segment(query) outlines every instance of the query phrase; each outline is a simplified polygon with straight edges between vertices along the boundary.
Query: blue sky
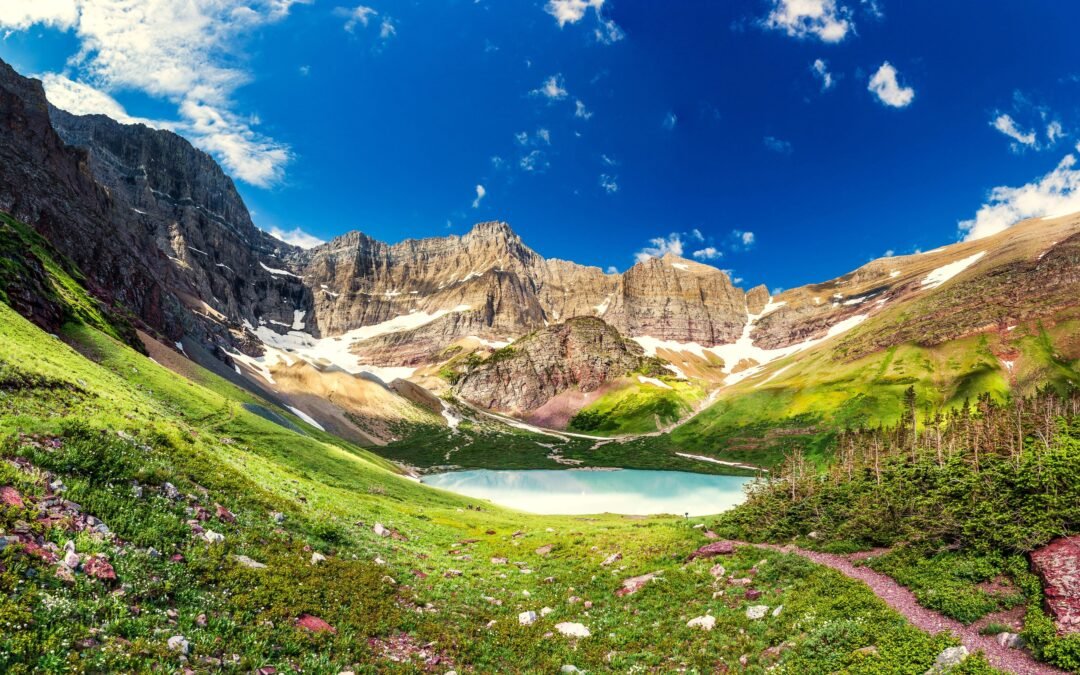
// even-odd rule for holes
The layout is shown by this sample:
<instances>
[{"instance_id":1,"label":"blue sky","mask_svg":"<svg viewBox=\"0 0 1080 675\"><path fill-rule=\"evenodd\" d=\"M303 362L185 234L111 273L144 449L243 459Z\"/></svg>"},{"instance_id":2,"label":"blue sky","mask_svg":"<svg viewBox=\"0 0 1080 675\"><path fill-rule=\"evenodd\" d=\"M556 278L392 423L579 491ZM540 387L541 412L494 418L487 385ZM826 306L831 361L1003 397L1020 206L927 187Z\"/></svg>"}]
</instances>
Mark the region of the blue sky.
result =
<instances>
[{"instance_id":1,"label":"blue sky","mask_svg":"<svg viewBox=\"0 0 1080 675\"><path fill-rule=\"evenodd\" d=\"M465 232L478 220L505 220L542 255L624 270L640 256L675 250L730 271L747 286L790 287L834 277L889 251L901 254L1003 229L1020 218L1080 210L1080 173L1072 164L1080 134L1080 61L1073 54L1080 6L1055 0L952 2L925 0L676 0L661 3L642 0L430 0L419 2L292 0L145 0L132 12L124 0L6 0L0 8L0 56L25 73L42 76L53 102L77 112L98 112L177 130L216 156L235 178L260 227L326 239L356 228L384 241Z\"/></svg>"}]
</instances>

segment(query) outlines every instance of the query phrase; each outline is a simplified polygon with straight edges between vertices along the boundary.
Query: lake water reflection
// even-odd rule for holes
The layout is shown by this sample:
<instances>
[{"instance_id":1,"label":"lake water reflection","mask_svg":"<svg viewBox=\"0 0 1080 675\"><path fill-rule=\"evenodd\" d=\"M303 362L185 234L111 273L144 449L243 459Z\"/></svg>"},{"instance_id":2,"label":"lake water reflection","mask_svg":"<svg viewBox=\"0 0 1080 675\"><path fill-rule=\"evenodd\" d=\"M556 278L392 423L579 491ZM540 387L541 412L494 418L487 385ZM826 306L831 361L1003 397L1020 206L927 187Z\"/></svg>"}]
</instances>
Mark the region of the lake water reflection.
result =
<instances>
[{"instance_id":1,"label":"lake water reflection","mask_svg":"<svg viewBox=\"0 0 1080 675\"><path fill-rule=\"evenodd\" d=\"M746 498L742 487L752 479L744 477L710 475L682 472L618 469L614 470L474 470L429 475L422 478L422 482L428 485L475 498L486 499L501 506L539 514L564 515L606 513L637 515L672 514L697 516L719 513L738 505Z\"/></svg>"}]
</instances>

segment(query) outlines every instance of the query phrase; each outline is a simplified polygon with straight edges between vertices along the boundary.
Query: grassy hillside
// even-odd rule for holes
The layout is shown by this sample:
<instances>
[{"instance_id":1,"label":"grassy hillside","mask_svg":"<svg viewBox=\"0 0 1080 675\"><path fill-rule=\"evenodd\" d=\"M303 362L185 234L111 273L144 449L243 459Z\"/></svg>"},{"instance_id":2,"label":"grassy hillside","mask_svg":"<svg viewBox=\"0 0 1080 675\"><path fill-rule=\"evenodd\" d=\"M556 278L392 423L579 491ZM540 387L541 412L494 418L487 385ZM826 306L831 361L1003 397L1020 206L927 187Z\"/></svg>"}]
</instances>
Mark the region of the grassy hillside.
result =
<instances>
[{"instance_id":1,"label":"grassy hillside","mask_svg":"<svg viewBox=\"0 0 1080 675\"><path fill-rule=\"evenodd\" d=\"M303 421L204 371L182 378L87 323L70 322L53 338L0 304L0 591L0 671L9 672L249 671L271 666L285 672L555 671L568 664L588 671L761 669L778 662L783 672L923 672L951 639L915 631L862 586L791 555L745 549L723 560L727 576L714 577L708 560L684 564L687 554L706 541L691 521L676 518L540 517L521 514L423 487L402 475L386 461L308 426ZM655 572L660 577L633 595L615 595L626 577ZM571 639L553 630L557 622L580 622L591 636ZM717 619L713 632L687 627L688 620L709 613ZM763 595L754 600L726 579L746 577ZM771 613L759 621L746 617L752 604L768 604ZM536 623L521 626L518 614L536 610ZM987 672L973 658L963 672ZM601 562L617 551L622 558L607 567Z\"/></svg>"},{"instance_id":2,"label":"grassy hillside","mask_svg":"<svg viewBox=\"0 0 1080 675\"><path fill-rule=\"evenodd\" d=\"M1020 324L1012 330L983 332L929 347L906 343L856 360L846 360L840 348L827 345L815 351L776 362L763 373L722 391L717 403L671 434L670 443L675 447L724 459L773 466L782 462L785 454L799 448L808 457L821 462L830 455L832 438L838 429L895 424L902 414L904 391L914 386L918 408L924 415L953 410L987 393L999 402L1011 396L1031 394L1038 386L1048 385L1060 390L1080 383L1080 307L1061 311L1050 320ZM856 331L874 333L876 325L869 322Z\"/></svg>"}]
</instances>

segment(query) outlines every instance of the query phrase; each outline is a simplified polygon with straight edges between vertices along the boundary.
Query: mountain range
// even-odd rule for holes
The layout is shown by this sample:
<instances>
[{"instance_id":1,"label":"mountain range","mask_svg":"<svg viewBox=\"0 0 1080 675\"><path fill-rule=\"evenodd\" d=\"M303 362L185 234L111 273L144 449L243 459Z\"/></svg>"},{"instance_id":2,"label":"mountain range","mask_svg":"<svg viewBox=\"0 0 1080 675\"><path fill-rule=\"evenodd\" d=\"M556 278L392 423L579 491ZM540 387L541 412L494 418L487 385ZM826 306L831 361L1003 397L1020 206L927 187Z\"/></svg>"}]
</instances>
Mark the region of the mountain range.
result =
<instances>
[{"instance_id":1,"label":"mountain range","mask_svg":"<svg viewBox=\"0 0 1080 675\"><path fill-rule=\"evenodd\" d=\"M441 435L491 423L536 434L578 434L630 443L649 438L649 451L770 466L787 447L812 447L834 427L895 422L905 390L915 388L919 406L930 414L985 394L1000 398L1042 387L1080 385L1078 311L1080 292L1080 216L1028 221L991 237L916 254L876 259L836 279L771 294L766 286L738 289L723 270L671 254L646 259L620 274L538 255L504 222L482 222L463 235L385 243L356 231L306 251L278 240L256 227L233 183L212 158L172 132L95 116L75 116L49 105L41 84L0 63L0 209L31 228L81 276L120 337L163 362L193 361L340 435L370 445L418 443L437 426ZM4 295L12 306L46 330L56 332L64 317L45 292L47 269L31 254Z\"/></svg>"}]
</instances>

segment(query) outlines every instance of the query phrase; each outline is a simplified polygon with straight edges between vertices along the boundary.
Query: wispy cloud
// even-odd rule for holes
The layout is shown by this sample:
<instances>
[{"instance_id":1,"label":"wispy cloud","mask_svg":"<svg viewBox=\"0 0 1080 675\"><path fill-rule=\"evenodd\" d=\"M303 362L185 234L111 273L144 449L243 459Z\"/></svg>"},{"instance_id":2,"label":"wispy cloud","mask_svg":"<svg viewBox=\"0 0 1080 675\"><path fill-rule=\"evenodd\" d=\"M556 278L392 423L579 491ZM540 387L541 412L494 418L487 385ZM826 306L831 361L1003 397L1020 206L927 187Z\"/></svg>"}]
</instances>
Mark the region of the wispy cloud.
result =
<instances>
[{"instance_id":1,"label":"wispy cloud","mask_svg":"<svg viewBox=\"0 0 1080 675\"><path fill-rule=\"evenodd\" d=\"M788 155L793 152L793 147L791 143L785 140L770 136L766 136L763 140L764 147L777 154Z\"/></svg>"},{"instance_id":2,"label":"wispy cloud","mask_svg":"<svg viewBox=\"0 0 1080 675\"><path fill-rule=\"evenodd\" d=\"M305 249L311 249L326 242L297 228L290 231L286 231L276 227L271 227L267 233L283 242Z\"/></svg>"},{"instance_id":3,"label":"wispy cloud","mask_svg":"<svg viewBox=\"0 0 1080 675\"><path fill-rule=\"evenodd\" d=\"M1009 147L1013 152L1018 153L1028 150L1042 151L1054 148L1067 134L1062 124L1048 106L1035 103L1021 91L1014 91L1012 99L1011 112L995 111L989 125L1012 140Z\"/></svg>"},{"instance_id":4,"label":"wispy cloud","mask_svg":"<svg viewBox=\"0 0 1080 675\"><path fill-rule=\"evenodd\" d=\"M898 71L887 60L879 68L871 78L868 85L868 90L872 92L880 102L890 107L903 108L911 104L915 97L915 90L909 86L900 85L898 79Z\"/></svg>"},{"instance_id":5,"label":"wispy cloud","mask_svg":"<svg viewBox=\"0 0 1080 675\"><path fill-rule=\"evenodd\" d=\"M1013 139L1013 147L1014 151L1018 151L1020 146L1031 147L1035 147L1037 143L1037 138L1035 130L1021 131L1017 125L1016 121L1008 114L1000 114L990 123L994 128L1003 134Z\"/></svg>"},{"instance_id":6,"label":"wispy cloud","mask_svg":"<svg viewBox=\"0 0 1080 675\"><path fill-rule=\"evenodd\" d=\"M673 112L668 112L663 119L661 123L662 128L670 131L674 129L678 123L678 119L677 115Z\"/></svg>"},{"instance_id":7,"label":"wispy cloud","mask_svg":"<svg viewBox=\"0 0 1080 675\"><path fill-rule=\"evenodd\" d=\"M70 31L78 43L78 52L68 60L68 71L51 79L51 95L72 107L78 101L81 113L95 112L123 117L111 93L124 90L141 92L154 99L161 99L176 105L178 119L161 122L216 156L234 177L257 186L269 186L281 180L292 155L286 146L256 131L254 117L237 111L232 94L253 77L235 55L246 37L262 27L283 20L295 4L307 4L308 0L215 0L211 2L192 2L188 0L93 0L50 0L33 2L3 2L0 6L0 28L23 30L39 25ZM103 94L95 97L90 90Z\"/></svg>"},{"instance_id":8,"label":"wispy cloud","mask_svg":"<svg viewBox=\"0 0 1080 675\"><path fill-rule=\"evenodd\" d=\"M339 7L335 9L335 14L340 17L345 18L344 29L348 32L352 33L359 27L367 27L373 17L377 16L378 12L374 9L366 6L361 5L353 8L349 8Z\"/></svg>"},{"instance_id":9,"label":"wispy cloud","mask_svg":"<svg viewBox=\"0 0 1080 675\"><path fill-rule=\"evenodd\" d=\"M855 28L851 18L851 11L834 0L771 0L772 10L761 22L766 29L782 31L791 37L802 39L815 38L827 43L837 43L843 41Z\"/></svg>"},{"instance_id":10,"label":"wispy cloud","mask_svg":"<svg viewBox=\"0 0 1080 675\"><path fill-rule=\"evenodd\" d=\"M601 174L599 181L600 187L608 194L616 194L619 190L619 186L617 181L617 177L607 174Z\"/></svg>"},{"instance_id":11,"label":"wispy cloud","mask_svg":"<svg viewBox=\"0 0 1080 675\"><path fill-rule=\"evenodd\" d=\"M649 245L644 247L634 254L637 262L643 262L656 257L661 257L669 253L676 256L682 256L684 248L683 237L684 233L673 232L666 236L653 238L649 240Z\"/></svg>"},{"instance_id":12,"label":"wispy cloud","mask_svg":"<svg viewBox=\"0 0 1080 675\"><path fill-rule=\"evenodd\" d=\"M1017 187L996 187L991 190L988 201L980 207L974 218L959 223L959 228L967 241L983 238L1005 230L1023 220L1039 217L1056 217L1080 212L1080 169L1076 169L1077 159L1073 153L1064 157L1055 169L1033 182Z\"/></svg>"},{"instance_id":13,"label":"wispy cloud","mask_svg":"<svg viewBox=\"0 0 1080 675\"><path fill-rule=\"evenodd\" d=\"M709 246L695 251L691 254L695 259L702 260L712 260L717 259L723 256L723 253L715 247Z\"/></svg>"},{"instance_id":14,"label":"wispy cloud","mask_svg":"<svg viewBox=\"0 0 1080 675\"><path fill-rule=\"evenodd\" d=\"M609 45L624 39L625 35L621 28L612 20L605 17L602 10L606 0L549 0L545 6L545 11L556 19L560 28L564 27L568 24L574 24L584 19L590 8L594 11L598 24L593 33L597 43Z\"/></svg>"},{"instance_id":15,"label":"wispy cloud","mask_svg":"<svg viewBox=\"0 0 1080 675\"><path fill-rule=\"evenodd\" d=\"M580 99L575 101L575 117L587 120L593 116L592 112L588 110L584 103Z\"/></svg>"},{"instance_id":16,"label":"wispy cloud","mask_svg":"<svg viewBox=\"0 0 1080 675\"><path fill-rule=\"evenodd\" d=\"M532 173L534 172L539 173L543 172L550 166L545 153L539 150L532 150L519 160L519 166L522 170Z\"/></svg>"}]
</instances>

